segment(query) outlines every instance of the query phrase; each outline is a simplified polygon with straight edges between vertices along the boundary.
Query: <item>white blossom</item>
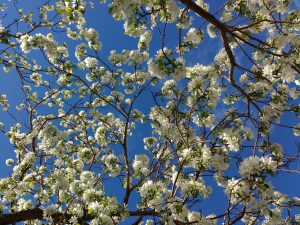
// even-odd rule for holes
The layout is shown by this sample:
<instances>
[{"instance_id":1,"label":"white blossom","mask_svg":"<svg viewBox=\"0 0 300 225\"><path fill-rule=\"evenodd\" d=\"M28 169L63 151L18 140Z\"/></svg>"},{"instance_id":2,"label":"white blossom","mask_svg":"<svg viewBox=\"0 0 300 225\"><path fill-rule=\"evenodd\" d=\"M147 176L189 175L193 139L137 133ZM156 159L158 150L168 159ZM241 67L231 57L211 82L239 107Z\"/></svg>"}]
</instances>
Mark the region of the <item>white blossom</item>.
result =
<instances>
[{"instance_id":1,"label":"white blossom","mask_svg":"<svg viewBox=\"0 0 300 225\"><path fill-rule=\"evenodd\" d=\"M88 57L84 59L84 61L86 68L90 69L94 69L96 66L97 68L98 62L96 58Z\"/></svg>"},{"instance_id":2,"label":"white blossom","mask_svg":"<svg viewBox=\"0 0 300 225\"><path fill-rule=\"evenodd\" d=\"M135 155L135 158L133 164L133 168L136 174L145 174L143 175L147 174L148 170L149 157L147 155L143 154L144 155Z\"/></svg>"},{"instance_id":3,"label":"white blossom","mask_svg":"<svg viewBox=\"0 0 300 225\"><path fill-rule=\"evenodd\" d=\"M7 159L6 162L7 167L8 166L12 166L14 164L14 160L12 159Z\"/></svg>"},{"instance_id":4,"label":"white blossom","mask_svg":"<svg viewBox=\"0 0 300 225\"><path fill-rule=\"evenodd\" d=\"M46 218L49 218L54 214L58 212L58 206L56 205L50 205L46 207L43 212L43 216Z\"/></svg>"},{"instance_id":5,"label":"white blossom","mask_svg":"<svg viewBox=\"0 0 300 225\"><path fill-rule=\"evenodd\" d=\"M293 130L295 136L300 136L300 123L296 125Z\"/></svg>"},{"instance_id":6,"label":"white blossom","mask_svg":"<svg viewBox=\"0 0 300 225\"><path fill-rule=\"evenodd\" d=\"M264 157L260 158L256 156L252 156L250 157L245 159L241 164L239 168L239 171L242 177L247 178L252 175L259 174L260 174L265 171L275 173L276 171L277 166L275 161L274 161L269 157Z\"/></svg>"},{"instance_id":7,"label":"white blossom","mask_svg":"<svg viewBox=\"0 0 300 225\"><path fill-rule=\"evenodd\" d=\"M196 45L200 43L202 41L203 37L202 33L200 31L195 28L190 28L187 34L184 39L185 41L186 42Z\"/></svg>"}]
</instances>

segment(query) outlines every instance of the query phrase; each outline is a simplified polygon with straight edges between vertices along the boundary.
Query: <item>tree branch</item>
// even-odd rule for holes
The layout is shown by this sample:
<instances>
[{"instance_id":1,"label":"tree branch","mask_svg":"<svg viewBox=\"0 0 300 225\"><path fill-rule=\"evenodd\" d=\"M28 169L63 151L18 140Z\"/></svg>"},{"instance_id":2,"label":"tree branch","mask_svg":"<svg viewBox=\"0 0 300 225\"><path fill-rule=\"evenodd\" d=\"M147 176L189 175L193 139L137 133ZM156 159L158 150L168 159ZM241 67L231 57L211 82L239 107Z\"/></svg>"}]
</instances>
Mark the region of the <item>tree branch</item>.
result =
<instances>
[{"instance_id":1,"label":"tree branch","mask_svg":"<svg viewBox=\"0 0 300 225\"><path fill-rule=\"evenodd\" d=\"M193 1L189 0L180 0L180 2L187 6L189 8L197 14L212 24L219 29L219 30L228 32L228 30L225 24L223 23L222 23L211 14L195 3Z\"/></svg>"},{"instance_id":2,"label":"tree branch","mask_svg":"<svg viewBox=\"0 0 300 225\"><path fill-rule=\"evenodd\" d=\"M24 221L39 219L39 220L43 220L43 210L39 208L35 208L33 209L23 210L18 212L14 212L9 214L5 214L0 217L0 225L10 224L19 222Z\"/></svg>"},{"instance_id":3,"label":"tree branch","mask_svg":"<svg viewBox=\"0 0 300 225\"><path fill-rule=\"evenodd\" d=\"M24 221L34 220L38 219L39 220L46 220L43 216L43 209L39 208L34 208L32 209L24 210L7 214L0 216L0 225L12 224ZM142 216L140 217L149 216L160 216L160 213L153 210L152 211L138 210L136 211L130 211L129 214L131 216ZM59 213L56 213L51 216L54 220L55 221L60 221L68 220L73 215L57 212ZM89 216L85 216L87 217L80 219L83 221L87 221L92 219L93 218Z\"/></svg>"}]
</instances>

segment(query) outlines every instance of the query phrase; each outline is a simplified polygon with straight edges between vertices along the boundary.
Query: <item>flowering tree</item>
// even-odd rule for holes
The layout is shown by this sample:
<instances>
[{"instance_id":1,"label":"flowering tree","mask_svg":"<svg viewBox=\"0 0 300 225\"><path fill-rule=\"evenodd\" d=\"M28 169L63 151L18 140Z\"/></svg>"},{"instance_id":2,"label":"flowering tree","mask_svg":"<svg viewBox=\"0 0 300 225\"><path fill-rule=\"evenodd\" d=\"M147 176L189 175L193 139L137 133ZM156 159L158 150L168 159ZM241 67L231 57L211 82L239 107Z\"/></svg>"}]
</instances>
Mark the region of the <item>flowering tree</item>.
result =
<instances>
[{"instance_id":1,"label":"flowering tree","mask_svg":"<svg viewBox=\"0 0 300 225\"><path fill-rule=\"evenodd\" d=\"M17 74L20 80L24 97L17 109L28 118L28 123L19 121L9 128L2 123L1 130L9 139L14 148L15 158L6 160L10 173L0 180L0 224L14 224L18 222L29 224L42 224L43 220L55 224L199 224L204 225L217 224L299 224L300 199L277 191L272 185L272 179L283 173L299 173L296 166L299 147L286 149L272 137L272 130L277 129L300 136L300 123L296 121L300 113L299 97L300 45L300 16L290 0L237 0L219 1L220 9L214 12L204 0L116 0L112 1L56 0L37 1L31 10L22 9L26 2L13 0L2 2L2 24L0 28L0 62L4 71ZM123 21L125 34L139 39L135 49L126 49L120 52L112 50L106 58L101 52L102 44L97 28L88 27L86 18L89 13L105 6L115 20ZM190 60L194 52L209 48L208 43L215 43L220 46L210 63L203 65ZM224 193L224 199L218 203L224 210L220 213L213 210L207 214L203 212L209 199L217 189ZM3 110L11 110L5 94L0 99ZM119 192L115 195L107 193L111 186ZM287 116L292 119L292 124L284 120ZM169 38L177 42L168 43Z\"/></svg>"}]
</instances>

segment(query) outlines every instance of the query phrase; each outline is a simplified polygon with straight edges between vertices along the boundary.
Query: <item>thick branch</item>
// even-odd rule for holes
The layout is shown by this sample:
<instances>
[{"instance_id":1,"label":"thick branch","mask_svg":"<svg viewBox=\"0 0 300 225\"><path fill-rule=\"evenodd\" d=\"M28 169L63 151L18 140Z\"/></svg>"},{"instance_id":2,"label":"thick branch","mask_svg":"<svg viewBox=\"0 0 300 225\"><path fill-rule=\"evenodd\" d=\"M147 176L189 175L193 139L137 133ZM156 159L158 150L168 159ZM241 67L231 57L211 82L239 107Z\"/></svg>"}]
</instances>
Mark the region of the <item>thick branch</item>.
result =
<instances>
[{"instance_id":1,"label":"thick branch","mask_svg":"<svg viewBox=\"0 0 300 225\"><path fill-rule=\"evenodd\" d=\"M212 24L220 30L227 31L228 31L225 24L222 23L218 20L211 14L195 3L191 0L180 0L180 2L187 6L190 9L203 18Z\"/></svg>"},{"instance_id":2,"label":"thick branch","mask_svg":"<svg viewBox=\"0 0 300 225\"><path fill-rule=\"evenodd\" d=\"M8 214L4 214L4 215L0 217L0 225L11 224L23 221L33 220L36 219L43 220L43 210L39 208L33 208L35 209L30 209L12 213Z\"/></svg>"},{"instance_id":3,"label":"thick branch","mask_svg":"<svg viewBox=\"0 0 300 225\"><path fill-rule=\"evenodd\" d=\"M9 214L5 214L1 216L0 217L0 225L12 224L24 221L33 220L44 220L43 215L43 209L39 208L35 208L33 209L23 210L18 212L14 212ZM148 211L136 210L138 211L133 211L129 212L130 217L131 216L160 216L160 213L155 211ZM71 216L72 215L60 213L56 213L52 215L52 218L56 221L61 221L68 220ZM83 221L87 221L92 219L91 217L87 216L88 217L82 218Z\"/></svg>"}]
</instances>

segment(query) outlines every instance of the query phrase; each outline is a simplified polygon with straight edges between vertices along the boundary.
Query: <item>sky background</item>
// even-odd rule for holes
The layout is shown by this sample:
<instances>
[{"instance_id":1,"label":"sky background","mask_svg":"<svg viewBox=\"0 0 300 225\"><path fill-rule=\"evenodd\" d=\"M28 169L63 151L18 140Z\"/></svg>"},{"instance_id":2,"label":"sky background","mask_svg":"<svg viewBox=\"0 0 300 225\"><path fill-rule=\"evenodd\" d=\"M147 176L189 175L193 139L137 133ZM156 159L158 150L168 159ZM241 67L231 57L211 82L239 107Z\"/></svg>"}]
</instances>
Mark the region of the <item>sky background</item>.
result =
<instances>
[{"instance_id":1,"label":"sky background","mask_svg":"<svg viewBox=\"0 0 300 225\"><path fill-rule=\"evenodd\" d=\"M95 9L87 11L87 27L94 27L99 33L99 37L104 46L99 54L105 59L113 48L119 52L123 49L135 49L137 45L138 39L130 37L124 35L123 22L115 22L109 14L106 8L95 3ZM0 111L0 122L4 122L8 127L17 121L27 121L27 116L14 109L15 106L21 103L23 97L19 77L13 69L10 73L0 73L0 94L7 94L9 102L11 106L7 112ZM212 60L217 52L222 46L220 39L210 39L206 38L204 42L200 44L199 48L191 52L187 59L187 65L192 65L196 63L207 64ZM272 180L275 190L285 193L291 197L300 196L300 175L287 173L283 173ZM272 140L282 144L286 152L290 154L296 150L296 144L299 139L293 135L291 130L278 127L272 130ZM216 188L210 198L205 201L205 205L202 209L204 214L216 213L221 212L224 208L226 204L219 204L225 201L223 190ZM7 158L14 158L13 147L9 144L9 140L2 134L0 134L0 177L5 177L9 174L9 170L4 163ZM133 159L134 154L138 152L142 152L142 147L143 137L151 135L149 124L136 130L133 137L129 139L130 149L133 149L130 153ZM107 194L116 195L121 202L123 195L122 191L112 182L107 182L106 187ZM174 46L177 42L177 35L171 28L167 34L166 41L167 45ZM299 123L300 121L293 116L288 115L284 117L282 121L287 124L292 125ZM157 50L160 43L158 38L155 35L153 41L150 46L150 52L152 56ZM151 96L145 94L138 103L140 108L146 108ZM24 6L25 10L31 8L37 0L20 0L19 3ZM221 3L217 1L209 0L211 11L216 11ZM300 1L295 0L291 6L299 9ZM138 197L134 194L131 198L132 202L138 202ZM130 224L129 220L123 224ZM8 15L13 18L15 14Z\"/></svg>"}]
</instances>

